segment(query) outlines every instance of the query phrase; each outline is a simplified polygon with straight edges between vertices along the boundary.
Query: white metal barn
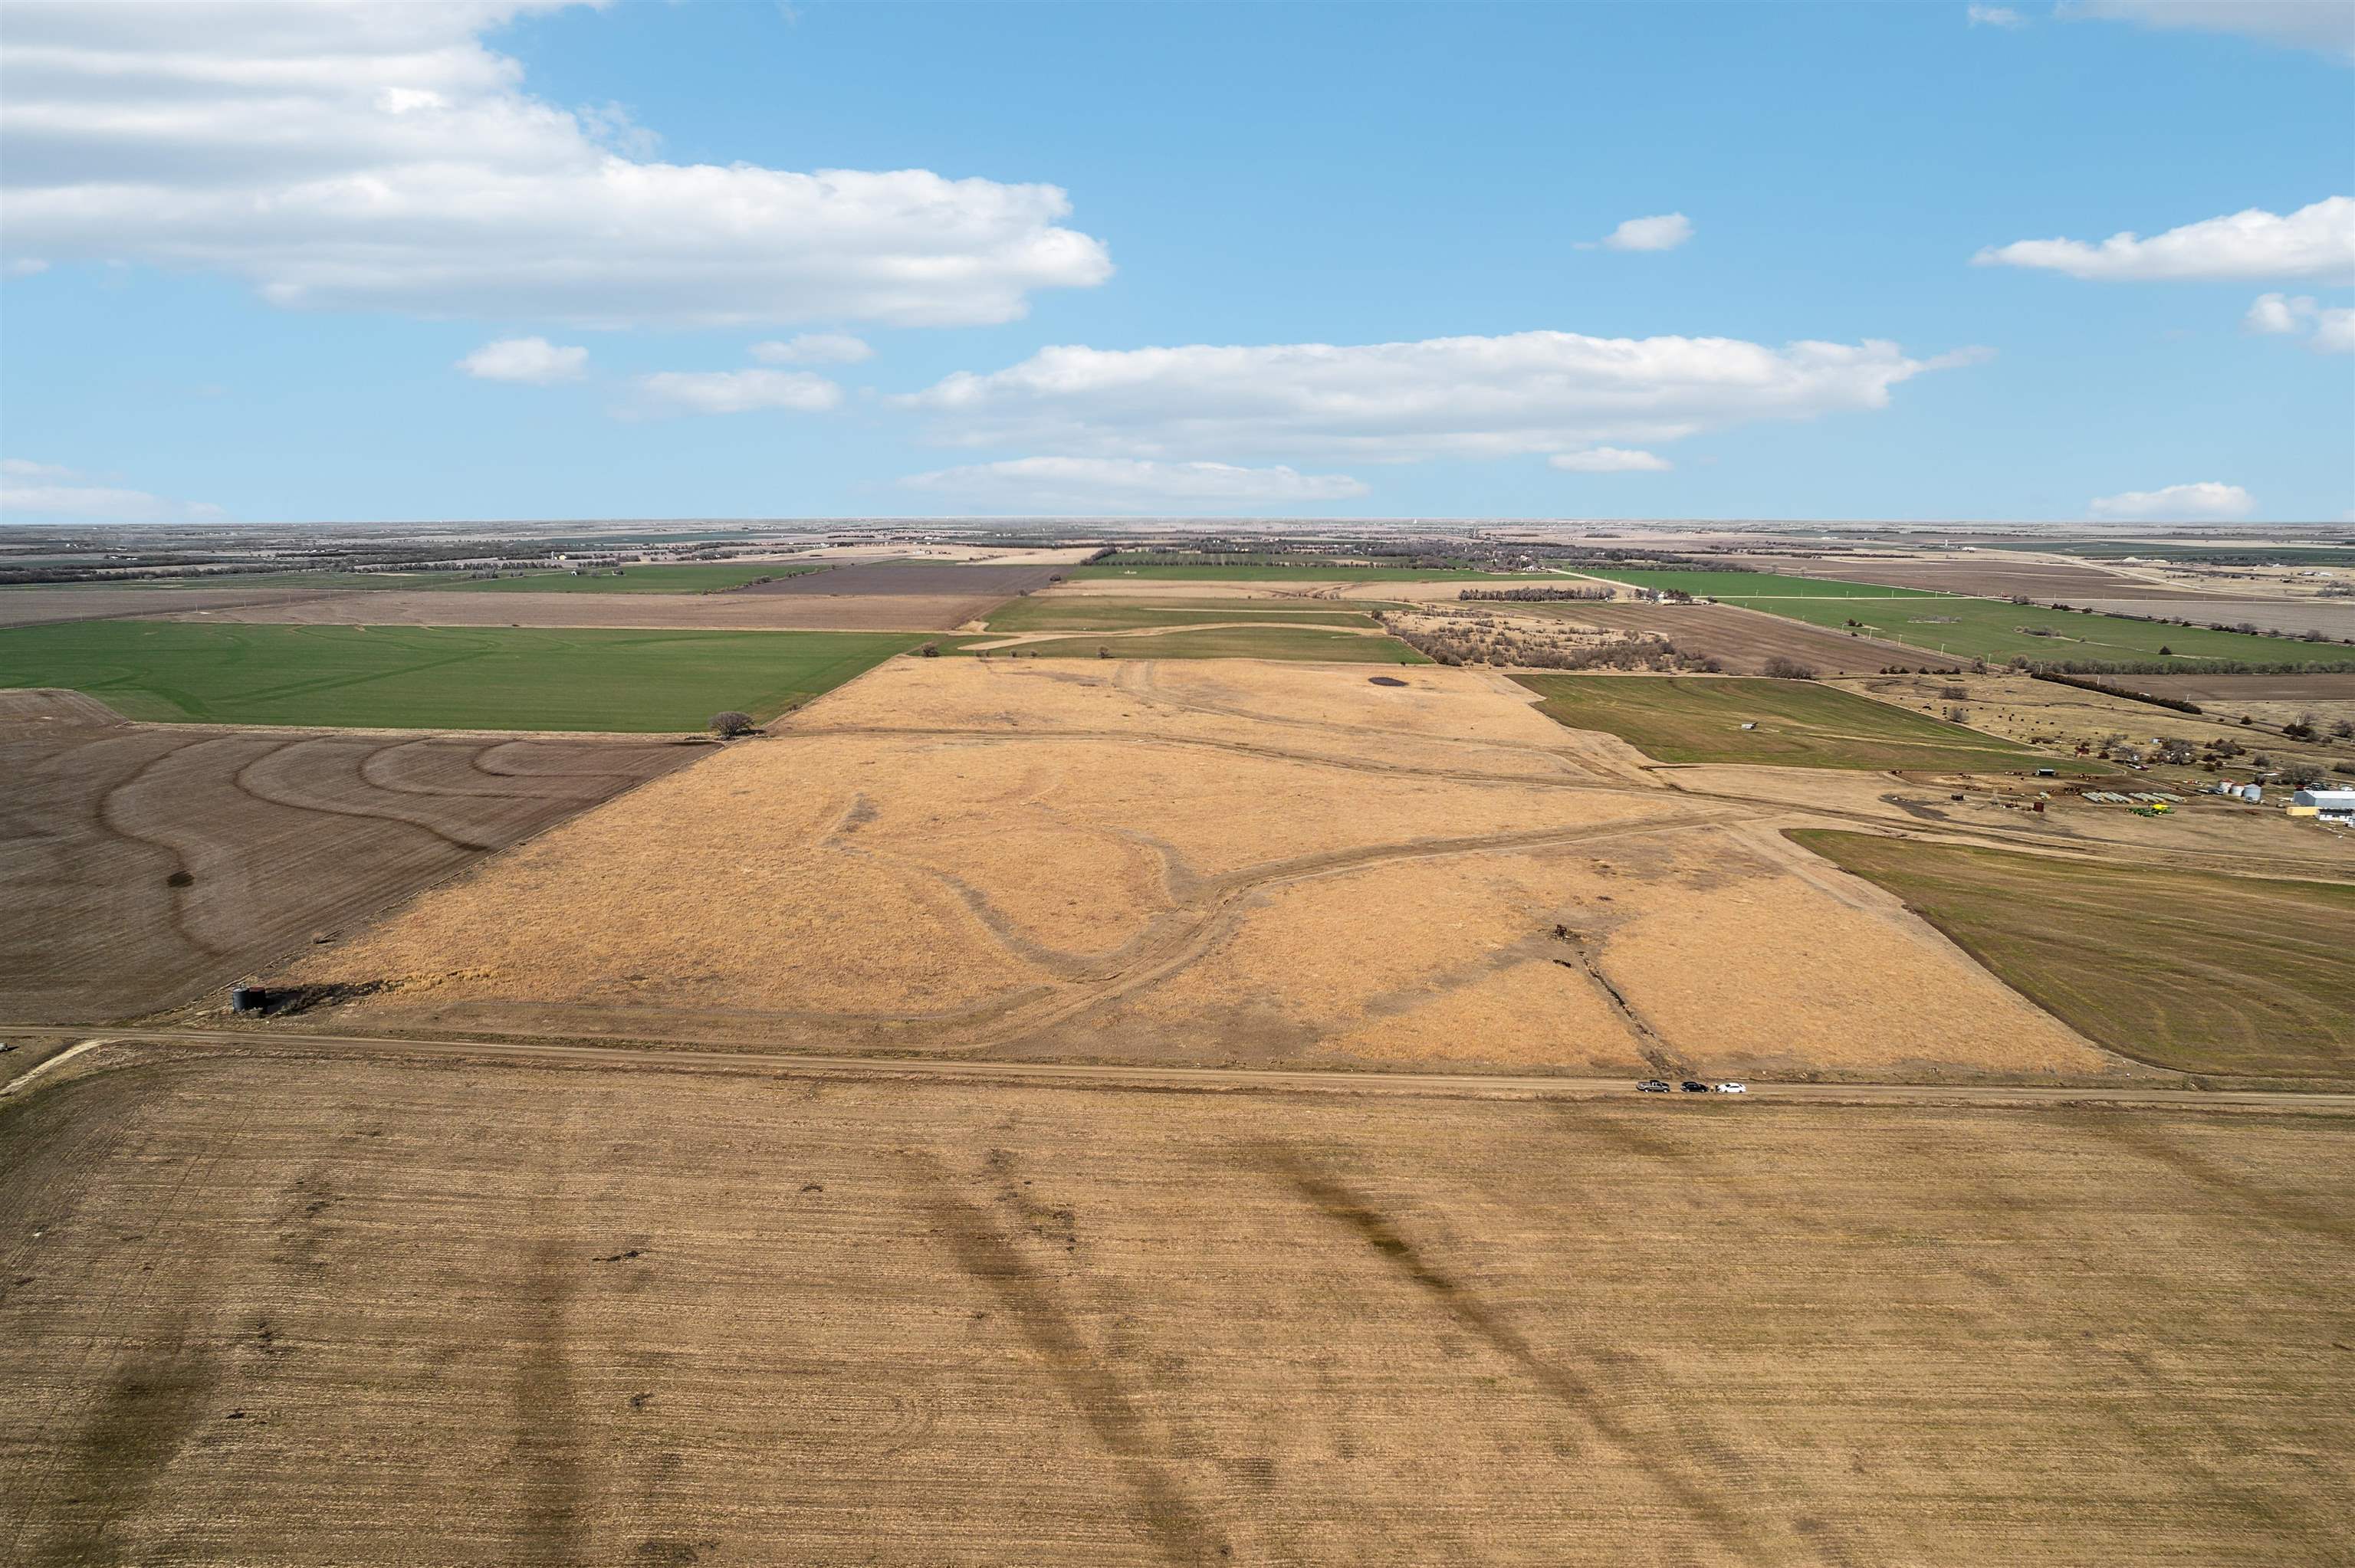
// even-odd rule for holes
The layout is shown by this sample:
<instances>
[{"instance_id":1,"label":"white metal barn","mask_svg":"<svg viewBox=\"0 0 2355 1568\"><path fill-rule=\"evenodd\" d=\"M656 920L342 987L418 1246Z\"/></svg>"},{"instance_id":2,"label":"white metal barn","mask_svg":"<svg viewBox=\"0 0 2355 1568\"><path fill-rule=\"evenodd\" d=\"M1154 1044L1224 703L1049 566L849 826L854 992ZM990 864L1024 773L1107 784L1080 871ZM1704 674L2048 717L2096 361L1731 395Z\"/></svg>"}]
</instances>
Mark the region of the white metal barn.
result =
<instances>
[{"instance_id":1,"label":"white metal barn","mask_svg":"<svg viewBox=\"0 0 2355 1568\"><path fill-rule=\"evenodd\" d=\"M2292 806L2314 808L2318 821L2355 824L2355 789L2297 789L2292 796Z\"/></svg>"}]
</instances>

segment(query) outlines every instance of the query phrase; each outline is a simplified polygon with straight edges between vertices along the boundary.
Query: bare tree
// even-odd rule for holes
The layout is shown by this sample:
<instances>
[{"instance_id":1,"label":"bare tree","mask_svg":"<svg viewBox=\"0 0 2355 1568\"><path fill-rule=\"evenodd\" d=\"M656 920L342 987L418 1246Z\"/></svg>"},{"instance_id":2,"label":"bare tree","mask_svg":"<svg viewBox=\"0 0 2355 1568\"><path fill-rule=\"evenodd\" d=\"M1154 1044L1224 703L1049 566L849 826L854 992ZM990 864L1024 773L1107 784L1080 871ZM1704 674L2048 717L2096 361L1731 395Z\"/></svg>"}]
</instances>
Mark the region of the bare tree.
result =
<instances>
[{"instance_id":1,"label":"bare tree","mask_svg":"<svg viewBox=\"0 0 2355 1568\"><path fill-rule=\"evenodd\" d=\"M754 721L747 713L730 710L713 715L708 726L712 733L724 738L736 736L750 733L755 728Z\"/></svg>"},{"instance_id":2,"label":"bare tree","mask_svg":"<svg viewBox=\"0 0 2355 1568\"><path fill-rule=\"evenodd\" d=\"M1782 655L1774 655L1767 658L1762 666L1763 673L1771 678L1813 681L1817 678L1817 672L1813 667Z\"/></svg>"}]
</instances>

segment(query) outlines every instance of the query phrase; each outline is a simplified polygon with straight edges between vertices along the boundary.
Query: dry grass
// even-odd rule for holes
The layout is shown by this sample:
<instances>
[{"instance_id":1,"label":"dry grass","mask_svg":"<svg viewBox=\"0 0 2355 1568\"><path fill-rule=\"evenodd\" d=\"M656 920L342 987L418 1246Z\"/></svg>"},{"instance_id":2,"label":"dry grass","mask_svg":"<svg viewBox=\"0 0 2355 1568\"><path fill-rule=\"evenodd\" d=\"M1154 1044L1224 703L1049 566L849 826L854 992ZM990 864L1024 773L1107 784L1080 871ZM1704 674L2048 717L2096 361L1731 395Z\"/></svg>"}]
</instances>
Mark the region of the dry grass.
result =
<instances>
[{"instance_id":1,"label":"dry grass","mask_svg":"<svg viewBox=\"0 0 2355 1568\"><path fill-rule=\"evenodd\" d=\"M2344 1119L2113 1111L1259 1097L219 1058L66 1078L0 1107L2 1211L0 1553L21 1564L783 1563L1114 1565L1183 1563L1721 1565L2189 1563L2248 1568L2344 1563L2355 1423L2339 1347L2355 1339L2355 1132Z\"/></svg>"},{"instance_id":2,"label":"dry grass","mask_svg":"<svg viewBox=\"0 0 2355 1568\"><path fill-rule=\"evenodd\" d=\"M1187 1062L1307 1061L1593 1068L2098 1075L2127 1067L2023 1004L1893 901L1843 890L1779 840L1728 833L1761 809L1666 790L1618 741L1551 726L1511 683L1472 671L1408 670L1387 687L1346 666L1145 663L1106 669L903 660L806 709L782 736L744 746L545 836L285 978L382 988L335 1014L349 1027L734 1039L808 1049L875 1048Z\"/></svg>"}]
</instances>

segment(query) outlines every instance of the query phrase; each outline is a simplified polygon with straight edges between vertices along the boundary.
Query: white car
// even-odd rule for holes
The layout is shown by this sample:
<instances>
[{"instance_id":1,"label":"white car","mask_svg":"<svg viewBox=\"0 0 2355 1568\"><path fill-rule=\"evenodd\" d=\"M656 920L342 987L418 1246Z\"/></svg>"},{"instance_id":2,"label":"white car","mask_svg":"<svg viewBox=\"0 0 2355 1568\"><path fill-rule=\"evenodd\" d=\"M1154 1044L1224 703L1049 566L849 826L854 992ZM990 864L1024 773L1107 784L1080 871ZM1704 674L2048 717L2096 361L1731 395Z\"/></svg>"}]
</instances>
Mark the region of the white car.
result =
<instances>
[{"instance_id":1,"label":"white car","mask_svg":"<svg viewBox=\"0 0 2355 1568\"><path fill-rule=\"evenodd\" d=\"M1722 1094L1744 1094L1748 1091L1744 1083L1737 1081L1716 1082L1712 1086L1712 1092Z\"/></svg>"}]
</instances>

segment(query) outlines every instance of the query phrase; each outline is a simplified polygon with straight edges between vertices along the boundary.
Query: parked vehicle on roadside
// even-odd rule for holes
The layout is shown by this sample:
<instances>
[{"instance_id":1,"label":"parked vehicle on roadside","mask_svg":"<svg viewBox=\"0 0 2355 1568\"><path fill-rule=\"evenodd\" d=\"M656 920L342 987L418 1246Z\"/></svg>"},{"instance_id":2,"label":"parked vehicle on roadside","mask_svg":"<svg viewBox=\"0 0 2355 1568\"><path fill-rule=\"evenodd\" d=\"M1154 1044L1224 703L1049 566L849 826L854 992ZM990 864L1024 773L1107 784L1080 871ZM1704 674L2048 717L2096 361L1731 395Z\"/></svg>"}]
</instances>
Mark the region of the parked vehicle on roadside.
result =
<instances>
[{"instance_id":1,"label":"parked vehicle on roadside","mask_svg":"<svg viewBox=\"0 0 2355 1568\"><path fill-rule=\"evenodd\" d=\"M1666 1081L1656 1079L1646 1079L1639 1082L1636 1086L1638 1092L1654 1093L1670 1093L1670 1086Z\"/></svg>"},{"instance_id":2,"label":"parked vehicle on roadside","mask_svg":"<svg viewBox=\"0 0 2355 1568\"><path fill-rule=\"evenodd\" d=\"M1723 1094L1747 1094L1746 1084L1739 1081L1724 1081L1717 1083L1713 1086L1713 1092Z\"/></svg>"},{"instance_id":3,"label":"parked vehicle on roadside","mask_svg":"<svg viewBox=\"0 0 2355 1568\"><path fill-rule=\"evenodd\" d=\"M1705 1093L1709 1091L1709 1086L1700 1081L1688 1079L1682 1082L1681 1086L1684 1092L1692 1093Z\"/></svg>"}]
</instances>

